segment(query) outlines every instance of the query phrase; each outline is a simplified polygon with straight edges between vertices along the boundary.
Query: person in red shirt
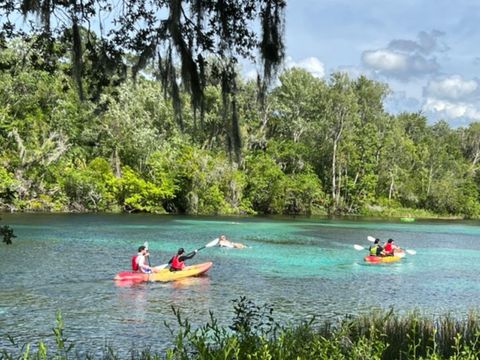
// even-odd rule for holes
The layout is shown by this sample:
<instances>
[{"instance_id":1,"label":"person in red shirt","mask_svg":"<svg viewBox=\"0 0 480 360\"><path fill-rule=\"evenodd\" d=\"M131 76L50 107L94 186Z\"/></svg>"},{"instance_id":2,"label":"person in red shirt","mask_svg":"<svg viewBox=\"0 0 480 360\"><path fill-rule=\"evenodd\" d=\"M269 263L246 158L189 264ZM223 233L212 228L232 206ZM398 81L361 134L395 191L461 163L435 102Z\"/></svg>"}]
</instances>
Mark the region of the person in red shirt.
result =
<instances>
[{"instance_id":1,"label":"person in red shirt","mask_svg":"<svg viewBox=\"0 0 480 360\"><path fill-rule=\"evenodd\" d=\"M185 249L181 248L177 251L177 254L171 258L168 264L170 265L170 271L178 271L183 269L185 265L184 262L185 260L190 259L194 257L198 251L199 250L195 250L189 253L184 255L184 250Z\"/></svg>"},{"instance_id":2,"label":"person in red shirt","mask_svg":"<svg viewBox=\"0 0 480 360\"><path fill-rule=\"evenodd\" d=\"M397 251L398 247L394 244L394 240L393 239L389 239L384 245L383 250L384 255L389 256L393 256L396 249Z\"/></svg>"}]
</instances>

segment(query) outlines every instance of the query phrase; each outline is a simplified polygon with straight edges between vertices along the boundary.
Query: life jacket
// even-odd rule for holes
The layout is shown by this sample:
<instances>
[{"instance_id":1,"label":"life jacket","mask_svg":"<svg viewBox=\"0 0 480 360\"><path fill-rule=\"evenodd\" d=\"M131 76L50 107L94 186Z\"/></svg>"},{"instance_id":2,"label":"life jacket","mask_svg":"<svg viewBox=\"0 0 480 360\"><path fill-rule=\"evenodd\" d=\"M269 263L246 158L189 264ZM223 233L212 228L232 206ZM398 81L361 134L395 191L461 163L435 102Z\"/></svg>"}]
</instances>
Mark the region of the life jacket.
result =
<instances>
[{"instance_id":1,"label":"life jacket","mask_svg":"<svg viewBox=\"0 0 480 360\"><path fill-rule=\"evenodd\" d=\"M384 247L384 251L388 253L391 253L393 249L392 246L392 244L391 243L387 243Z\"/></svg>"},{"instance_id":2,"label":"life jacket","mask_svg":"<svg viewBox=\"0 0 480 360\"><path fill-rule=\"evenodd\" d=\"M171 269L176 270L182 270L184 267L184 263L183 261L179 261L179 255L175 255L171 260Z\"/></svg>"},{"instance_id":3,"label":"life jacket","mask_svg":"<svg viewBox=\"0 0 480 360\"><path fill-rule=\"evenodd\" d=\"M137 256L139 255L133 255L131 258L131 263L132 271L139 271L139 265L138 267Z\"/></svg>"},{"instance_id":4,"label":"life jacket","mask_svg":"<svg viewBox=\"0 0 480 360\"><path fill-rule=\"evenodd\" d=\"M375 256L377 256L377 252L378 244L374 244L376 245L372 245L369 250L370 250L370 255Z\"/></svg>"}]
</instances>

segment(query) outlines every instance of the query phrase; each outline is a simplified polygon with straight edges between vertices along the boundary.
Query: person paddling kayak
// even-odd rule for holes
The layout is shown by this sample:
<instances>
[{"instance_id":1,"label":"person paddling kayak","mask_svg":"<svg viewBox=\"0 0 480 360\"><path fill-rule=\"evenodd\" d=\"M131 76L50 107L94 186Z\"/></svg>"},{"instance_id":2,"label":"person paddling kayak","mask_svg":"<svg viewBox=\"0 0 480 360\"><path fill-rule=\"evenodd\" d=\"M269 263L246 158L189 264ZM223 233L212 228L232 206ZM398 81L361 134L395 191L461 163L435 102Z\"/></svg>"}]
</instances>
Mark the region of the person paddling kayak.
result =
<instances>
[{"instance_id":1,"label":"person paddling kayak","mask_svg":"<svg viewBox=\"0 0 480 360\"><path fill-rule=\"evenodd\" d=\"M137 255L132 256L131 262L132 268L133 271L138 272L147 273L151 273L153 272L153 268L149 266L146 262L146 257L149 256L148 249L147 251L146 246L143 245L138 248L138 252Z\"/></svg>"},{"instance_id":2,"label":"person paddling kayak","mask_svg":"<svg viewBox=\"0 0 480 360\"><path fill-rule=\"evenodd\" d=\"M383 249L384 255L389 256L393 256L396 250L400 249L399 248L398 246L394 244L394 240L393 239L389 239L384 245Z\"/></svg>"},{"instance_id":3,"label":"person paddling kayak","mask_svg":"<svg viewBox=\"0 0 480 360\"><path fill-rule=\"evenodd\" d=\"M380 239L376 238L373 245L369 247L369 255L374 256L382 256L383 254L383 248L380 244Z\"/></svg>"},{"instance_id":4,"label":"person paddling kayak","mask_svg":"<svg viewBox=\"0 0 480 360\"><path fill-rule=\"evenodd\" d=\"M185 265L183 261L190 259L194 257L198 251L199 250L195 250L185 255L183 255L185 251L183 250L185 249L182 248L178 249L177 254L172 257L168 263L170 266L170 271L178 271L183 269Z\"/></svg>"}]
</instances>

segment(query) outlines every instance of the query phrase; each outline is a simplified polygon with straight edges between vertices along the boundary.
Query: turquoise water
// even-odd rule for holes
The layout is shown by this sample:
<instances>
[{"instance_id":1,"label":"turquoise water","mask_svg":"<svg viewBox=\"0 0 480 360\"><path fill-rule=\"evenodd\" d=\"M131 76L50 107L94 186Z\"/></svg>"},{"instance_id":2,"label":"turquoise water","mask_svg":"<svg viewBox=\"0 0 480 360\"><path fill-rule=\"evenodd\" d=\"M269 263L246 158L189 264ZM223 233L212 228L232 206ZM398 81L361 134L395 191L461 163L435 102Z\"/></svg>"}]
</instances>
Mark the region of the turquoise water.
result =
<instances>
[{"instance_id":1,"label":"turquoise water","mask_svg":"<svg viewBox=\"0 0 480 360\"><path fill-rule=\"evenodd\" d=\"M0 348L11 347L4 334L9 333L20 343L42 339L53 344L51 333L57 309L62 311L68 338L76 342L76 351L102 349L106 343L125 353L135 344L159 350L168 344L171 338L164 322L176 326L171 306L176 306L194 324L203 324L209 317L209 310L213 310L220 323L228 325L233 317L232 300L244 295L260 304L267 303L273 306L278 320L297 321L311 317L335 319L347 314L364 313L375 307L393 307L401 312L417 309L427 314L438 315L448 312L456 316L464 316L469 309L479 309L480 285L480 223L453 221L419 221L412 223L372 220L346 220L274 218L217 218L139 215L102 215L4 214L2 223L12 225L17 236L12 246L0 245ZM169 283L149 283L119 287L112 280L116 272L130 268L130 257L145 240L149 242L152 262L156 265L165 263L180 245L188 251L202 246L223 233L233 241L246 243L250 248L244 250L212 248L202 250L190 263L212 260L214 264L206 276ZM416 255L408 256L398 263L379 265L363 264L363 252L355 251L353 244L369 247L368 235L385 239L392 237L403 247L416 250Z\"/></svg>"}]
</instances>

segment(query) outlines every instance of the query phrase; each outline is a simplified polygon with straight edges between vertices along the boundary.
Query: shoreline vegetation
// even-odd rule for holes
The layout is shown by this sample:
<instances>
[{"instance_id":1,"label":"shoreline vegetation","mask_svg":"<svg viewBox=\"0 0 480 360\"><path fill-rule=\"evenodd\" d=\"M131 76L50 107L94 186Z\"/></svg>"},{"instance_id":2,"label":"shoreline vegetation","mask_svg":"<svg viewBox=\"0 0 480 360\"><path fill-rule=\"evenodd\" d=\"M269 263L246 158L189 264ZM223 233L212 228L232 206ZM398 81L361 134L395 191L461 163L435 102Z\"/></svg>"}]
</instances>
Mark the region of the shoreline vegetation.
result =
<instances>
[{"instance_id":1,"label":"shoreline vegetation","mask_svg":"<svg viewBox=\"0 0 480 360\"><path fill-rule=\"evenodd\" d=\"M291 214L287 213L281 214L251 214L211 213L198 213L194 214L182 213L165 213L132 211L127 213L138 214L138 213L164 215L175 215L198 216L215 217L215 216L236 218L260 216L301 217L310 218L320 217L335 218L360 218L383 219L390 220L410 218L416 220L463 220L470 219L474 220L480 218L471 218L459 215L439 214L422 209L400 208L381 208L377 206L362 210L362 212L353 214L329 214L326 210L313 211L308 214ZM69 211L43 210L29 210L25 209L20 211L8 211L4 208L0 208L0 214L9 214L13 213L28 214L120 214L127 212L118 209L115 211L73 210Z\"/></svg>"},{"instance_id":2,"label":"shoreline vegetation","mask_svg":"<svg viewBox=\"0 0 480 360\"><path fill-rule=\"evenodd\" d=\"M365 77L351 78L345 73L332 73L329 79L318 79L303 69L289 68L279 75L277 83L265 93L264 106L257 104L259 93L255 82L241 77L239 68L236 74L235 129L226 121L221 86L212 69L207 66L205 76L205 101L202 118L193 111L188 93L179 88L181 123L172 107L172 99L166 96L153 68L147 67L133 80L128 77L117 84L104 87L97 97L79 98L70 71L69 57L60 57L55 67L46 72L36 61L43 57L24 40L14 37L0 48L0 209L11 212L139 212L165 214L212 215L352 215L388 217L448 217L474 219L480 218L480 122L474 122L463 128L452 128L443 120L433 124L421 113L388 114L384 109L384 100L388 93L386 85ZM82 81L86 90L96 80L87 76ZM85 56L84 65L90 67L89 58ZM207 59L213 67L215 59Z\"/></svg>"},{"instance_id":3,"label":"shoreline vegetation","mask_svg":"<svg viewBox=\"0 0 480 360\"><path fill-rule=\"evenodd\" d=\"M281 324L275 320L273 308L266 304L260 306L243 297L233 301L234 313L231 325L227 326L219 325L212 312L210 320L202 326L194 329L187 320L183 319L179 310L172 308L178 320L176 326L167 325L171 333L171 345L162 351L149 350L148 346L142 346L145 350L134 349L130 350L116 349L107 345L102 351L76 350L74 343L68 341L61 314L57 313L55 326L53 330L55 348L49 348L42 340L35 346L28 344L18 345L11 336L7 336L11 343L10 350L0 350L0 360L23 359L120 359L125 358L151 360L156 359L179 360L210 359L289 360L293 359L302 360L374 359L475 360L480 357L480 318L478 313L471 312L461 319L456 319L449 315L433 318L420 315L417 311L402 315L396 313L392 310L373 309L369 315L347 316L335 323L327 322L320 323L313 319L295 324Z\"/></svg>"}]
</instances>

